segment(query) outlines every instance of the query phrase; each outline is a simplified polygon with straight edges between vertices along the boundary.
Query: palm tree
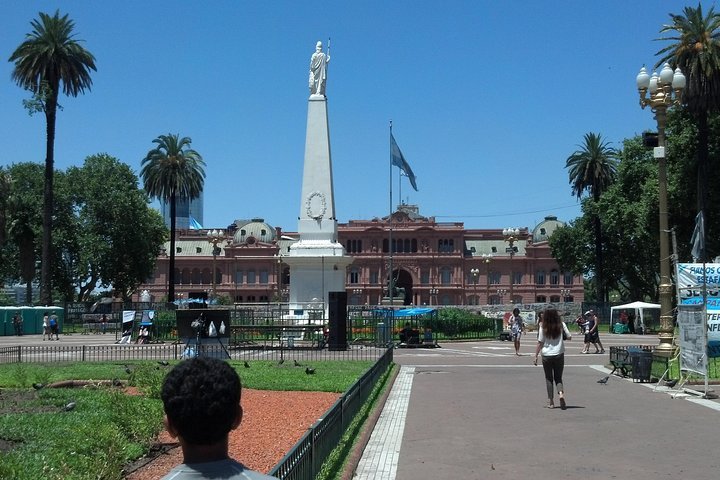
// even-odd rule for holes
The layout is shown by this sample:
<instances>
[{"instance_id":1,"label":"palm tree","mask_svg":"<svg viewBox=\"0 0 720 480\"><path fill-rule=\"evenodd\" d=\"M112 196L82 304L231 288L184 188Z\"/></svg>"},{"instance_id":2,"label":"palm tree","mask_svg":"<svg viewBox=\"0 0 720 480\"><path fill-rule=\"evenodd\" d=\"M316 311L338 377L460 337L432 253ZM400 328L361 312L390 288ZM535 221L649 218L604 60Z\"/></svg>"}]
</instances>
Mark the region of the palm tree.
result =
<instances>
[{"instance_id":1,"label":"palm tree","mask_svg":"<svg viewBox=\"0 0 720 480\"><path fill-rule=\"evenodd\" d=\"M204 169L205 164L200 154L194 150L190 148L191 140L188 136L180 138L178 134L159 135L153 142L158 145L149 152L142 161L142 168L140 173L144 183L144 188L150 196L166 201L170 204L170 256L168 277L169 281L168 292L168 302L174 302L175 267L176 197L192 199L199 197L203 189L205 176Z\"/></svg>"},{"instance_id":2,"label":"palm tree","mask_svg":"<svg viewBox=\"0 0 720 480\"><path fill-rule=\"evenodd\" d=\"M11 77L18 85L34 94L35 108L44 112L46 119L46 150L43 204L43 226L40 301L46 305L52 304L51 271L51 236L52 232L53 196L54 147L58 99L61 83L64 94L75 97L91 88L90 70L96 70L94 56L81 46L81 40L76 40L73 33L74 23L67 15L61 16L57 10L53 16L40 12L39 17L31 22L33 30L13 53L8 61L16 63Z\"/></svg>"},{"instance_id":3,"label":"palm tree","mask_svg":"<svg viewBox=\"0 0 720 480\"><path fill-rule=\"evenodd\" d=\"M592 196L594 202L596 206L601 196L613 182L617 174L618 160L618 153L614 148L610 147L608 142L604 142L600 134L588 133L584 137L583 145L577 145L580 149L576 151L567 158L566 163L573 195L580 199L585 192L589 192ZM599 214L595 210L593 219L594 225L596 268L596 289L597 301L606 302L605 288L603 277L602 231Z\"/></svg>"},{"instance_id":4,"label":"palm tree","mask_svg":"<svg viewBox=\"0 0 720 480\"><path fill-rule=\"evenodd\" d=\"M698 210L704 211L706 206L709 147L709 135L708 116L710 112L717 111L720 107L720 16L712 6L704 17L701 3L696 7L685 7L682 15L670 14L673 23L662 27L660 33L673 32L677 35L663 37L658 40L675 42L660 50L656 55L661 56L658 65L668 62L675 67L679 67L688 80L683 95L683 101L697 122L698 135L697 142L697 172Z\"/></svg>"}]
</instances>

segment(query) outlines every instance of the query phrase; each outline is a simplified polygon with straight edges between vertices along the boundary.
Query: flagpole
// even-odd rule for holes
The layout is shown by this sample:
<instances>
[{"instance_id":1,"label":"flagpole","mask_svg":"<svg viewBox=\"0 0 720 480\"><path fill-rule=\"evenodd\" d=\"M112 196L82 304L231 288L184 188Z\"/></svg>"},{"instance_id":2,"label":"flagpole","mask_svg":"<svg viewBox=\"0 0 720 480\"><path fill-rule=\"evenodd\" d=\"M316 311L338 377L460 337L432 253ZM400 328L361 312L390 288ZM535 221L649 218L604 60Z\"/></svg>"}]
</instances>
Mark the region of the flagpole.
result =
<instances>
[{"instance_id":1,"label":"flagpole","mask_svg":"<svg viewBox=\"0 0 720 480\"><path fill-rule=\"evenodd\" d=\"M393 247L392 240L393 226L392 221L393 207L392 184L392 168L393 164L392 159L393 159L392 152L392 121L391 119L389 124L390 132L390 156L389 171L390 175L389 182L389 199L390 203L389 226L389 252L388 295L390 299L390 305L392 309L394 298L393 264Z\"/></svg>"}]
</instances>

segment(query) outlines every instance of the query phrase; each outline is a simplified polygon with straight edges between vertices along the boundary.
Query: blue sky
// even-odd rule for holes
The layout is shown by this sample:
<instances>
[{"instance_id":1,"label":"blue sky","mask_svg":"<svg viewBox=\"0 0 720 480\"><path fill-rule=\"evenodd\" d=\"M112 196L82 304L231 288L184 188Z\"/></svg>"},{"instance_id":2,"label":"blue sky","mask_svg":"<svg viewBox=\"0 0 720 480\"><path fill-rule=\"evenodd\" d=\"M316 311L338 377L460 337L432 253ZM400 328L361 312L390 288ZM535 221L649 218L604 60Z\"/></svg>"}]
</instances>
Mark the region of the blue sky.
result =
<instances>
[{"instance_id":1,"label":"blue sky","mask_svg":"<svg viewBox=\"0 0 720 480\"><path fill-rule=\"evenodd\" d=\"M384 216L389 212L389 121L399 145L417 177L418 193L402 178L402 201L419 205L421 214L443 221L461 221L469 228L532 227L549 214L568 222L580 213L579 203L571 195L564 163L588 132L597 132L618 148L624 139L655 127L651 112L640 108L634 78L643 64L655 65L660 27L689 3L674 1L372 1L340 2L262 1L5 1L0 18L0 79L0 164L45 160L45 116L29 116L20 103L29 95L10 80L13 65L6 60L22 41L38 11L68 13L76 25L76 35L98 60L91 91L76 98L61 97L55 156L57 169L81 164L88 155L107 152L139 172L140 163L159 134L176 133L192 138L192 145L206 160L204 227L224 227L237 218L261 217L287 231L296 231L300 202L308 93L307 82L309 60L317 40L332 39L327 91L337 218L342 222ZM399 200L397 168L393 169L393 203Z\"/></svg>"}]
</instances>

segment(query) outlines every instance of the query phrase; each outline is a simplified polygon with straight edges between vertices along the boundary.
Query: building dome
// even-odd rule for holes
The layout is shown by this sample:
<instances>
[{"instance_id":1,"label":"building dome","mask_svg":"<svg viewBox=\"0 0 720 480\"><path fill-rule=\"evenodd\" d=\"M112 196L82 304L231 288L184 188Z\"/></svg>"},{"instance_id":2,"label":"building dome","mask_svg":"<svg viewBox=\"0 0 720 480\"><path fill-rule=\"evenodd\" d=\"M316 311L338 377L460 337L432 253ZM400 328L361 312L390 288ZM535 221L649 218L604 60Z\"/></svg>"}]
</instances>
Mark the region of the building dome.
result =
<instances>
[{"instance_id":1,"label":"building dome","mask_svg":"<svg viewBox=\"0 0 720 480\"><path fill-rule=\"evenodd\" d=\"M237 220L233 223L237 226L233 239L235 244L254 244L258 242L270 243L276 240L275 229L267 223L261 218L254 218L250 220Z\"/></svg>"},{"instance_id":2,"label":"building dome","mask_svg":"<svg viewBox=\"0 0 720 480\"><path fill-rule=\"evenodd\" d=\"M565 225L564 223L560 221L554 216L548 216L533 229L532 235L533 243L547 242L549 238L556 229Z\"/></svg>"}]
</instances>

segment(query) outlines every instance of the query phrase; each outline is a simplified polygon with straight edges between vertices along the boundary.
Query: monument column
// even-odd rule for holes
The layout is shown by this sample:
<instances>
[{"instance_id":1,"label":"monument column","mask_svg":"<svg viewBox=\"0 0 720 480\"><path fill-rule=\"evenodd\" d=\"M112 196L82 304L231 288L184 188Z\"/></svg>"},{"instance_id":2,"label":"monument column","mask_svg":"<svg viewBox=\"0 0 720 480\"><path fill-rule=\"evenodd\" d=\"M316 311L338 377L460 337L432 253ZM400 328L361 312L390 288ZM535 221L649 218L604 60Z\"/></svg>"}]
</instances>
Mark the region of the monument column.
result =
<instances>
[{"instance_id":1,"label":"monument column","mask_svg":"<svg viewBox=\"0 0 720 480\"><path fill-rule=\"evenodd\" d=\"M290 247L290 253L283 259L290 267L290 306L291 310L324 309L327 315L328 291L345 291L345 279L346 267L354 260L345 254L344 248L337 240L337 223L335 208L327 104L325 93L329 55L322 53L322 45L319 41L310 62L310 97L308 101L308 111L303 176L298 229L300 240Z\"/></svg>"}]
</instances>

